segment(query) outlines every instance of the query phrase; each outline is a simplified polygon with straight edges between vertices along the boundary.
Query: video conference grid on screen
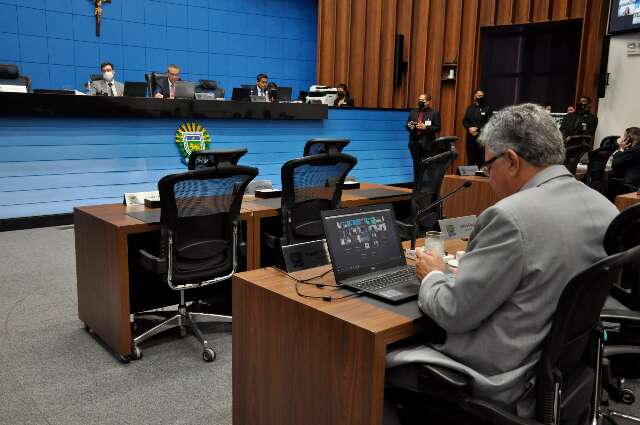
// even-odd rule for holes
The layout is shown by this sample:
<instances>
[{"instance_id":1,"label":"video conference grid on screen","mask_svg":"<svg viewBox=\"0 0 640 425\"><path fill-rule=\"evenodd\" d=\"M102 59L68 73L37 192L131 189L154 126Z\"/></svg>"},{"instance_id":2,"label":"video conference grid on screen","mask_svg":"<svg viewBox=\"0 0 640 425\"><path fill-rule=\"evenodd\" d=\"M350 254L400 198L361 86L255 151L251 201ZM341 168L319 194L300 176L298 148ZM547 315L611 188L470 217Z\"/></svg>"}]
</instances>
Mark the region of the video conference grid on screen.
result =
<instances>
[{"instance_id":1,"label":"video conference grid on screen","mask_svg":"<svg viewBox=\"0 0 640 425\"><path fill-rule=\"evenodd\" d=\"M398 249L392 245L398 242L395 233L395 224L390 209L364 212L326 218L330 224L328 237L340 242L335 244L337 250L334 261L337 273L374 267L394 261L398 261Z\"/></svg>"},{"instance_id":2,"label":"video conference grid on screen","mask_svg":"<svg viewBox=\"0 0 640 425\"><path fill-rule=\"evenodd\" d=\"M640 0L614 0L612 3L612 8L610 16L610 23L609 32L613 34L616 33L636 30L640 30Z\"/></svg>"}]
</instances>

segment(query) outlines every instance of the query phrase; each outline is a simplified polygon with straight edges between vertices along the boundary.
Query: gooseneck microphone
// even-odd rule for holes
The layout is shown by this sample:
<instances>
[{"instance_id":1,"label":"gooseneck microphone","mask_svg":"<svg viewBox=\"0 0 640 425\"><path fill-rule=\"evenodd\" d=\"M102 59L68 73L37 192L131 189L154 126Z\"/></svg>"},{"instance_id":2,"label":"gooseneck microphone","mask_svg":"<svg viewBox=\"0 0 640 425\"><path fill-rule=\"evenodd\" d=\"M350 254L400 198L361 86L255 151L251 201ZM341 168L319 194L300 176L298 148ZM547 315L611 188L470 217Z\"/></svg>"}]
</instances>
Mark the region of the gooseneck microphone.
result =
<instances>
[{"instance_id":1,"label":"gooseneck microphone","mask_svg":"<svg viewBox=\"0 0 640 425\"><path fill-rule=\"evenodd\" d=\"M417 226L422 214L434 207L442 203L446 199L452 196L462 189L470 187L472 185L472 181L466 180L464 183L438 200L434 202L423 208L416 213L416 220L414 224L415 228L411 241L411 250L415 250L415 247L417 235Z\"/></svg>"}]
</instances>

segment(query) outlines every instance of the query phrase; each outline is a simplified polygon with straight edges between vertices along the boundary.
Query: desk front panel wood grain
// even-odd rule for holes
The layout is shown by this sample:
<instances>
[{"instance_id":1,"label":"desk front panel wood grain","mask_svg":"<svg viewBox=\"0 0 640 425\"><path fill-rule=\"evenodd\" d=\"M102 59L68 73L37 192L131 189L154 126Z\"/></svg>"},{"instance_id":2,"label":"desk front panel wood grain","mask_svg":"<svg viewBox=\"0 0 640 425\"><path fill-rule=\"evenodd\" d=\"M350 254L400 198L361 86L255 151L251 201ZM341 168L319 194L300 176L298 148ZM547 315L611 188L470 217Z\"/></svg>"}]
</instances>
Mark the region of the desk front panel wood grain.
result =
<instances>
[{"instance_id":1,"label":"desk front panel wood grain","mask_svg":"<svg viewBox=\"0 0 640 425\"><path fill-rule=\"evenodd\" d=\"M295 293L295 281L270 268L237 274L234 278L233 291L233 421L234 425L339 424L381 424L384 392L385 358L388 344L404 339L419 331L421 314L416 308L414 315L404 315L357 298L330 302L301 298ZM339 294L337 290L304 285L299 290L309 294ZM335 281L330 273L324 281L328 284ZM310 276L318 274L319 268L306 272Z\"/></svg>"},{"instance_id":2,"label":"desk front panel wood grain","mask_svg":"<svg viewBox=\"0 0 640 425\"><path fill-rule=\"evenodd\" d=\"M443 214L448 218L458 217L470 215L478 215L487 208L499 200L491 188L487 177L446 175L442 184L440 194L444 195L456 189L467 180L473 182L472 186L461 190L457 193L443 202Z\"/></svg>"},{"instance_id":3,"label":"desk front panel wood grain","mask_svg":"<svg viewBox=\"0 0 640 425\"><path fill-rule=\"evenodd\" d=\"M629 194L618 195L615 199L615 204L617 208L621 211L627 208L640 202L640 195L634 192Z\"/></svg>"},{"instance_id":4,"label":"desk front panel wood grain","mask_svg":"<svg viewBox=\"0 0 640 425\"><path fill-rule=\"evenodd\" d=\"M131 342L129 284L129 267L128 236L136 233L153 232L159 229L158 224L148 224L127 215L127 211L145 211L145 206L127 206L120 204L109 204L74 208L74 215L78 308L79 318L90 328L116 353L124 356L131 354ZM247 238L253 238L253 224L251 213L244 211L240 217L247 222ZM253 268L253 259L251 250L247 250L247 268Z\"/></svg>"}]
</instances>

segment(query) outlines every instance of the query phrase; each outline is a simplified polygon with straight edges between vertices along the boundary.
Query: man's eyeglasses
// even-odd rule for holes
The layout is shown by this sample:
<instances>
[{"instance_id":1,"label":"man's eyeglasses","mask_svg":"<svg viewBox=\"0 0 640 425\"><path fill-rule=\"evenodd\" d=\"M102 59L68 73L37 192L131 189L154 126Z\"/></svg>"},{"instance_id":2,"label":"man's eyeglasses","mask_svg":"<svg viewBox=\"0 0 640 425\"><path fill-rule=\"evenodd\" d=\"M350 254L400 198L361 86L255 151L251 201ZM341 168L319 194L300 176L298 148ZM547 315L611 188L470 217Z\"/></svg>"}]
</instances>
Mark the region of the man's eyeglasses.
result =
<instances>
[{"instance_id":1,"label":"man's eyeglasses","mask_svg":"<svg viewBox=\"0 0 640 425\"><path fill-rule=\"evenodd\" d=\"M499 154L488 160L480 167L480 171L484 174L488 176L491 169L492 165L495 161L501 157L506 154L506 151Z\"/></svg>"}]
</instances>

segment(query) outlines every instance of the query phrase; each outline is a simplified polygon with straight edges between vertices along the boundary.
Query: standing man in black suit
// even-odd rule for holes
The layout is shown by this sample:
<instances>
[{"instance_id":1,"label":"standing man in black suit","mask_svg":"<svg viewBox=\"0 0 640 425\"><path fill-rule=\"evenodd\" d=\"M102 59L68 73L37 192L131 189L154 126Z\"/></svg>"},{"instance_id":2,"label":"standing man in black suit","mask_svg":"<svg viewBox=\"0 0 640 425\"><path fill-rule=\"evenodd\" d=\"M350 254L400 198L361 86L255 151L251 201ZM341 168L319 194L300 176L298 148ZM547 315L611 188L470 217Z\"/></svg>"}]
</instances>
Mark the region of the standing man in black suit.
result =
<instances>
[{"instance_id":1,"label":"standing man in black suit","mask_svg":"<svg viewBox=\"0 0 640 425\"><path fill-rule=\"evenodd\" d=\"M590 135L593 140L598 123L597 117L590 112L590 106L591 102L590 98L582 95L575 111L567 113L563 118L560 130L566 143L568 137L579 135Z\"/></svg>"},{"instance_id":2,"label":"standing man in black suit","mask_svg":"<svg viewBox=\"0 0 640 425\"><path fill-rule=\"evenodd\" d=\"M463 121L463 125L467 131L466 143L467 155L467 165L473 165L482 166L484 162L484 149L479 145L478 140L481 130L488 121L492 114L491 108L487 106L485 94L482 90L475 90L472 100L472 104L467 109Z\"/></svg>"},{"instance_id":3,"label":"standing man in black suit","mask_svg":"<svg viewBox=\"0 0 640 425\"><path fill-rule=\"evenodd\" d=\"M180 80L180 67L174 64L169 64L167 71L167 79L161 79L156 82L156 87L154 93L154 98L162 98L175 99L175 82Z\"/></svg>"},{"instance_id":4,"label":"standing man in black suit","mask_svg":"<svg viewBox=\"0 0 640 425\"><path fill-rule=\"evenodd\" d=\"M432 96L425 94L420 94L418 98L418 108L410 111L406 124L406 128L409 133L409 142L408 146L412 156L415 182L417 170L422 160L439 153L439 147L434 145L434 141L441 128L440 114L430 107Z\"/></svg>"}]
</instances>

